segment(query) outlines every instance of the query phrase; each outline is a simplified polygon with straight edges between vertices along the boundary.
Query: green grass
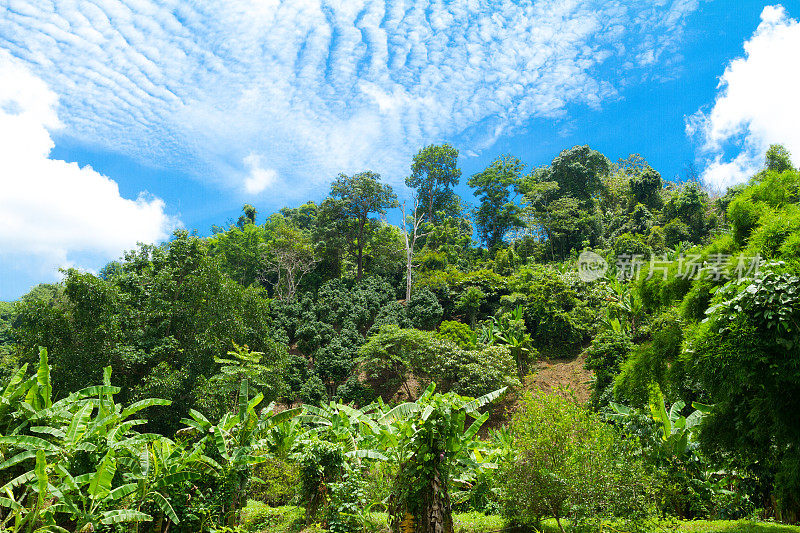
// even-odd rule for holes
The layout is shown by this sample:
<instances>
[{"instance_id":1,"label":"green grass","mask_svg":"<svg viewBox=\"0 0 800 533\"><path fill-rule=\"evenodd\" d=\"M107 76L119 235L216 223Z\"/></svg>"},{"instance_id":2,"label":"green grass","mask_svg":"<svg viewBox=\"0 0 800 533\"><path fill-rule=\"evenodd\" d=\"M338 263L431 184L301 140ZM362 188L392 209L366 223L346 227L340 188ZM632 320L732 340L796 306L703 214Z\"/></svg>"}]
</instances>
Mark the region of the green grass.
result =
<instances>
[{"instance_id":1,"label":"green grass","mask_svg":"<svg viewBox=\"0 0 800 533\"><path fill-rule=\"evenodd\" d=\"M321 531L318 527L304 528L304 509L296 506L270 507L261 502L250 500L242 513L242 524L245 530L255 533L317 533ZM716 521L698 520L696 521L685 521L663 522L653 530L657 533L678 532L685 533L800 533L800 526L790 526L768 522L757 522L744 520L734 521ZM454 515L454 533L486 533L500 531L504 525L503 519L498 516L474 512ZM372 533L389 533L388 517L385 513L371 513L368 531ZM561 533L553 519L543 521L541 533Z\"/></svg>"},{"instance_id":2,"label":"green grass","mask_svg":"<svg viewBox=\"0 0 800 533\"><path fill-rule=\"evenodd\" d=\"M293 506L270 507L262 502L249 500L247 505L242 512L242 525L247 531L258 532L283 533L292 533L301 531L303 526L304 511L301 507Z\"/></svg>"},{"instance_id":3,"label":"green grass","mask_svg":"<svg viewBox=\"0 0 800 533\"><path fill-rule=\"evenodd\" d=\"M767 522L756 522L744 520L734 521L723 521L725 520L713 521L700 520L696 521L685 521L679 522L679 527L677 531L689 533L800 533L800 526L791 526Z\"/></svg>"}]
</instances>

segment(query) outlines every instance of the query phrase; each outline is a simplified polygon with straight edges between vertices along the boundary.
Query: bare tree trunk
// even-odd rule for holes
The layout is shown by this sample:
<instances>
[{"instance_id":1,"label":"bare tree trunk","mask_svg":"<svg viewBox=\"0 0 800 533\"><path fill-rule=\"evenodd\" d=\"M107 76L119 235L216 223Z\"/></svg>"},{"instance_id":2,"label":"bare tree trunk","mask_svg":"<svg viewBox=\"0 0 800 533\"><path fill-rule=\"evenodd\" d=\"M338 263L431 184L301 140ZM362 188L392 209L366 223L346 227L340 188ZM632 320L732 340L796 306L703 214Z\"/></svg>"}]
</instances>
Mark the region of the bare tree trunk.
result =
<instances>
[{"instance_id":1,"label":"bare tree trunk","mask_svg":"<svg viewBox=\"0 0 800 533\"><path fill-rule=\"evenodd\" d=\"M407 220L405 202L403 202L401 209L403 217L403 224L405 244L406 260L406 293L405 298L407 303L410 299L411 295L414 250L417 239L427 234L420 234L419 230L424 219L424 214L419 214L419 198L415 197L412 215L410 215L411 220ZM411 227L410 232L406 225L410 223Z\"/></svg>"}]
</instances>

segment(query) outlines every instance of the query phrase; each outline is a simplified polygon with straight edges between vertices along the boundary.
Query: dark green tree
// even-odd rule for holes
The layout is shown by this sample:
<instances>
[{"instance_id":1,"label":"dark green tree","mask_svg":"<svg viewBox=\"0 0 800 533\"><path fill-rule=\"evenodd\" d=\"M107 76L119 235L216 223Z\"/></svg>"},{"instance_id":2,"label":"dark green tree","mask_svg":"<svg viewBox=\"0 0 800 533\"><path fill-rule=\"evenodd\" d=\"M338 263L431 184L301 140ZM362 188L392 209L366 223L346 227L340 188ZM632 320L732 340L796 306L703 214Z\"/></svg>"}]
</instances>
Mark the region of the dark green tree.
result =
<instances>
[{"instance_id":1,"label":"dark green tree","mask_svg":"<svg viewBox=\"0 0 800 533\"><path fill-rule=\"evenodd\" d=\"M249 204L245 204L242 209L243 213L238 219L236 225L239 229L243 229L246 225L251 224L255 224L256 217L257 215L257 211L255 207Z\"/></svg>"},{"instance_id":2,"label":"dark green tree","mask_svg":"<svg viewBox=\"0 0 800 533\"><path fill-rule=\"evenodd\" d=\"M598 195L603 187L602 178L611 171L611 162L601 153L583 145L562 151L545 170L540 181L553 181L558 184L560 195L573 197L581 201L586 201Z\"/></svg>"}]
</instances>

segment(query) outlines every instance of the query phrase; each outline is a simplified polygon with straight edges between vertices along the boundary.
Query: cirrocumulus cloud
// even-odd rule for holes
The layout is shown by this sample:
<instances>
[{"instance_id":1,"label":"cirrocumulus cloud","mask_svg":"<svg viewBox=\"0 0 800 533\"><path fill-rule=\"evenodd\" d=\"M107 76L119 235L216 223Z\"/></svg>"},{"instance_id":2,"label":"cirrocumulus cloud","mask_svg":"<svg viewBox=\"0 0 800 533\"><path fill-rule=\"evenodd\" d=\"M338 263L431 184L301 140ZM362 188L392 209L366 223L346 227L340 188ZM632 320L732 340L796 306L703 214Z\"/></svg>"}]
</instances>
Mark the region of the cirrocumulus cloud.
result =
<instances>
[{"instance_id":1,"label":"cirrocumulus cloud","mask_svg":"<svg viewBox=\"0 0 800 533\"><path fill-rule=\"evenodd\" d=\"M619 96L620 87L652 75L652 66L667 64L676 51L687 15L696 9L700 0L539 1L497 0L229 0L225 2L192 2L177 0L9 0L0 4L0 46L25 62L59 94L67 135L85 144L124 153L151 165L158 164L251 195L271 190L272 196L299 197L326 184L338 173L370 169L383 173L390 182L401 183L411 154L425 143L451 141L468 153L488 148L501 136L522 130L531 118L561 119L572 105L595 107Z\"/></svg>"}]
</instances>

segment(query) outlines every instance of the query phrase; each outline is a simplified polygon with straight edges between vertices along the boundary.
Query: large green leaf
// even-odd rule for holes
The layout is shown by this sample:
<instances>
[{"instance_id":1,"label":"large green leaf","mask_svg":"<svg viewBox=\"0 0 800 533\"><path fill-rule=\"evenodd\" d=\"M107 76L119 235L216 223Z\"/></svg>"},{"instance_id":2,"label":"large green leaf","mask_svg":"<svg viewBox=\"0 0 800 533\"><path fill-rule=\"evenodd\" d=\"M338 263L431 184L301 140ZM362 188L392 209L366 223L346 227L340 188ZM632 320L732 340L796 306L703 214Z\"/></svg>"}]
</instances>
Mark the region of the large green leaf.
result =
<instances>
[{"instance_id":1,"label":"large green leaf","mask_svg":"<svg viewBox=\"0 0 800 533\"><path fill-rule=\"evenodd\" d=\"M507 389L507 387L503 387L503 388L493 391L471 401L467 403L463 406L463 410L467 413L471 413L500 397Z\"/></svg>"},{"instance_id":2,"label":"large green leaf","mask_svg":"<svg viewBox=\"0 0 800 533\"><path fill-rule=\"evenodd\" d=\"M49 482L47 472L46 473L47 467L45 452L42 450L37 450L36 457L35 470L34 468L37 483L36 483L38 495L38 507L42 508L47 492Z\"/></svg>"},{"instance_id":3,"label":"large green leaf","mask_svg":"<svg viewBox=\"0 0 800 533\"><path fill-rule=\"evenodd\" d=\"M109 500L114 501L118 500L136 491L138 487L138 483L127 483L111 490L108 497Z\"/></svg>"},{"instance_id":4,"label":"large green leaf","mask_svg":"<svg viewBox=\"0 0 800 533\"><path fill-rule=\"evenodd\" d=\"M92 477L90 482L88 491L90 496L93 500L101 500L110 494L113 479L116 472L116 461L112 449L108 451L98 466L96 471Z\"/></svg>"},{"instance_id":5,"label":"large green leaf","mask_svg":"<svg viewBox=\"0 0 800 533\"><path fill-rule=\"evenodd\" d=\"M186 471L174 473L160 478L153 484L153 488L157 489L169 486L173 484L188 481L193 481L198 479L202 476L196 472Z\"/></svg>"},{"instance_id":6,"label":"large green leaf","mask_svg":"<svg viewBox=\"0 0 800 533\"><path fill-rule=\"evenodd\" d=\"M0 437L0 444L6 444L18 447L18 448L27 449L40 450L52 452L57 452L61 449L59 447L39 437L23 435L14 435L10 436Z\"/></svg>"},{"instance_id":7,"label":"large green leaf","mask_svg":"<svg viewBox=\"0 0 800 533\"><path fill-rule=\"evenodd\" d=\"M39 366L37 370L37 381L41 398L43 403L42 407L49 408L52 406L52 387L50 379L50 368L48 364L48 354L46 348L40 347L39 350L40 359Z\"/></svg>"},{"instance_id":8,"label":"large green leaf","mask_svg":"<svg viewBox=\"0 0 800 533\"><path fill-rule=\"evenodd\" d=\"M0 472L23 461L36 457L37 450L27 450L17 454L0 464Z\"/></svg>"},{"instance_id":9,"label":"large green leaf","mask_svg":"<svg viewBox=\"0 0 800 533\"><path fill-rule=\"evenodd\" d=\"M90 398L99 398L103 396L110 396L120 393L121 387L101 385L93 386L87 387L71 394L70 397L73 401Z\"/></svg>"},{"instance_id":10,"label":"large green leaf","mask_svg":"<svg viewBox=\"0 0 800 533\"><path fill-rule=\"evenodd\" d=\"M398 405L384 414L379 419L379 423L390 423L399 419L406 418L411 414L420 411L421 409L420 405L415 402L407 402Z\"/></svg>"},{"instance_id":11,"label":"large green leaf","mask_svg":"<svg viewBox=\"0 0 800 533\"><path fill-rule=\"evenodd\" d=\"M361 458L375 459L377 460L388 461L388 458L377 450L364 449L362 450L355 450L347 452L344 455L348 457Z\"/></svg>"},{"instance_id":12,"label":"large green leaf","mask_svg":"<svg viewBox=\"0 0 800 533\"><path fill-rule=\"evenodd\" d=\"M141 410L149 407L158 405L163 406L169 406L172 402L168 400L150 398L152 399L146 399L133 403L122 411L120 415L121 419L125 419L131 415Z\"/></svg>"},{"instance_id":13,"label":"large green leaf","mask_svg":"<svg viewBox=\"0 0 800 533\"><path fill-rule=\"evenodd\" d=\"M249 384L247 379L241 380L238 400L239 402L239 410L238 414L240 422L244 422L246 417L248 400L249 392Z\"/></svg>"},{"instance_id":14,"label":"large green leaf","mask_svg":"<svg viewBox=\"0 0 800 533\"><path fill-rule=\"evenodd\" d=\"M145 513L132 510L112 510L101 513L101 523L108 525L117 523L132 522L142 522L151 521L153 517Z\"/></svg>"},{"instance_id":15,"label":"large green leaf","mask_svg":"<svg viewBox=\"0 0 800 533\"><path fill-rule=\"evenodd\" d=\"M153 492L151 495L154 501L165 515L170 519L173 523L178 524L180 521L177 515L169 502L161 493L157 492Z\"/></svg>"},{"instance_id":16,"label":"large green leaf","mask_svg":"<svg viewBox=\"0 0 800 533\"><path fill-rule=\"evenodd\" d=\"M218 426L214 426L216 427L212 428L214 441L221 456L229 461L230 457L228 451L227 441L226 441L223 430Z\"/></svg>"},{"instance_id":17,"label":"large green leaf","mask_svg":"<svg viewBox=\"0 0 800 533\"><path fill-rule=\"evenodd\" d=\"M66 431L65 442L68 445L73 445L76 443L87 424L90 419L94 407L93 403L88 402L75 413Z\"/></svg>"},{"instance_id":18,"label":"large green leaf","mask_svg":"<svg viewBox=\"0 0 800 533\"><path fill-rule=\"evenodd\" d=\"M473 422L464 434L462 440L467 442L473 439L474 437L489 417L489 413L485 413L473 421Z\"/></svg>"}]
</instances>

